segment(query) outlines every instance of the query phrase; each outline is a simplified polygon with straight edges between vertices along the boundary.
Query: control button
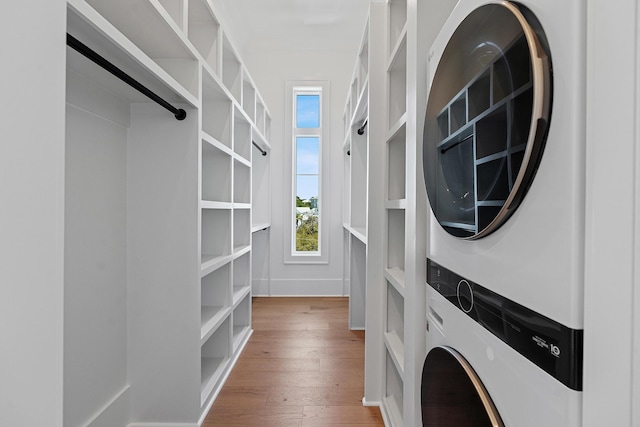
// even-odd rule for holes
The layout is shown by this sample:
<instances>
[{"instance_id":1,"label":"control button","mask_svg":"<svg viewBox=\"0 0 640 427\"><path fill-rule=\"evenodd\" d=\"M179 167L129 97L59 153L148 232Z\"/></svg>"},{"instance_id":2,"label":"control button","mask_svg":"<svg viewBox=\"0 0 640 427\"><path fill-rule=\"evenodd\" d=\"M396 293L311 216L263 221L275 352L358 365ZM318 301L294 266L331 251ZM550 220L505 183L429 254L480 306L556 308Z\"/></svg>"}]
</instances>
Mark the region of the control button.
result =
<instances>
[{"instance_id":1,"label":"control button","mask_svg":"<svg viewBox=\"0 0 640 427\"><path fill-rule=\"evenodd\" d=\"M459 306L465 313L469 313L472 309L474 304L473 293L471 286L466 280L463 279L458 282L457 288L457 297Z\"/></svg>"}]
</instances>

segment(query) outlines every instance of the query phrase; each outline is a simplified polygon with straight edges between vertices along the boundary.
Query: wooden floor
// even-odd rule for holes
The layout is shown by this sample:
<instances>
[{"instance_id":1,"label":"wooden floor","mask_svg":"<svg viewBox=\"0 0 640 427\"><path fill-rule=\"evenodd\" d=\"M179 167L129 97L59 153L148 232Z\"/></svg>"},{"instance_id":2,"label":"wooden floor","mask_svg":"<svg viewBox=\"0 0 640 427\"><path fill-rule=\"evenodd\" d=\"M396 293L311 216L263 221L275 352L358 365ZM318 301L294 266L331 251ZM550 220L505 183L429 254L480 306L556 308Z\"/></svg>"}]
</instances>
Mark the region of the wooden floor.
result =
<instances>
[{"instance_id":1,"label":"wooden floor","mask_svg":"<svg viewBox=\"0 0 640 427\"><path fill-rule=\"evenodd\" d=\"M253 334L204 422L203 427L233 426L288 427L370 427L384 426L378 407L362 407L364 376L364 331L348 331L348 298L253 298Z\"/></svg>"}]
</instances>

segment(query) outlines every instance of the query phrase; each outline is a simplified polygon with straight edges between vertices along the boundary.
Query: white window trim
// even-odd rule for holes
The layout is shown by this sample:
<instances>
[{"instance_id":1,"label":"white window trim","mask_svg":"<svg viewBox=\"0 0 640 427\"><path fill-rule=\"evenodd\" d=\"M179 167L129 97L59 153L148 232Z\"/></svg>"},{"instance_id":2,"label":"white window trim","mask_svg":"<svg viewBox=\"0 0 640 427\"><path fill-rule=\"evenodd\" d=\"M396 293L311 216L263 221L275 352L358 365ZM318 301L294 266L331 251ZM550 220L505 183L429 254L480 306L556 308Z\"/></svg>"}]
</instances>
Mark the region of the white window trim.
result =
<instances>
[{"instance_id":1,"label":"white window trim","mask_svg":"<svg viewBox=\"0 0 640 427\"><path fill-rule=\"evenodd\" d=\"M327 173L323 170L326 158L328 154L324 148L330 134L330 110L330 86L328 81L287 81L285 85L285 140L289 145L285 151L285 165L289 166L284 170L285 182L289 182L289 187L285 193L285 202L290 208L284 210L289 213L289 218L295 218L295 182L296 178L295 169L295 151L296 147L295 140L296 136L319 136L319 209L320 213L318 226L319 232L318 252L295 252L295 227L293 221L288 220L289 225L284 227L284 264L329 264L329 230L325 230L327 206L329 202L323 191L325 187L323 183L327 178ZM320 132L316 129L295 129L295 95L307 92L311 94L321 93L320 104Z\"/></svg>"},{"instance_id":2,"label":"white window trim","mask_svg":"<svg viewBox=\"0 0 640 427\"><path fill-rule=\"evenodd\" d=\"M291 223L292 230L291 237L291 251L293 256L315 257L319 257L322 253L323 216L322 204L323 200L322 183L323 172L322 165L323 142L322 133L322 122L323 116L322 109L323 103L322 88L313 86L299 86L292 89L292 97L293 107L292 130L292 136L291 140L292 148L292 203L291 201L292 215L290 218L295 218L296 214L296 209L295 202L297 194L297 137L317 137L319 141L318 152L318 205L320 214L318 218L318 251L296 251L296 243L295 224ZM295 126L297 106L297 95L319 95L319 128L298 128Z\"/></svg>"}]
</instances>

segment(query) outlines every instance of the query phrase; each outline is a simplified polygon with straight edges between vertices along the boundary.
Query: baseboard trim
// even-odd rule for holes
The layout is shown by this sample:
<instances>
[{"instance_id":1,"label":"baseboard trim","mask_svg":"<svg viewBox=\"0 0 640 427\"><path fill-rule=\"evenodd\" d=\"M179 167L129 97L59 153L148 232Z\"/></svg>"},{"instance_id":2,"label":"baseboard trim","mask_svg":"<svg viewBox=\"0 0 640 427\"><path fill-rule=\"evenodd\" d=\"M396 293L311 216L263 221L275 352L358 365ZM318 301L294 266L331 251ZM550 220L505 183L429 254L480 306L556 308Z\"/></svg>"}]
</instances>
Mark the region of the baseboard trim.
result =
<instances>
[{"instance_id":1,"label":"baseboard trim","mask_svg":"<svg viewBox=\"0 0 640 427\"><path fill-rule=\"evenodd\" d=\"M381 406L381 402L379 401L367 401L365 396L362 399L362 405L366 407L379 407Z\"/></svg>"},{"instance_id":2,"label":"baseboard trim","mask_svg":"<svg viewBox=\"0 0 640 427\"><path fill-rule=\"evenodd\" d=\"M101 427L124 426L128 422L129 412L129 395L130 386L126 385L121 391L114 395L90 421L84 425L87 427Z\"/></svg>"},{"instance_id":3,"label":"baseboard trim","mask_svg":"<svg viewBox=\"0 0 640 427\"><path fill-rule=\"evenodd\" d=\"M198 427L198 423L131 423L126 427Z\"/></svg>"},{"instance_id":4,"label":"baseboard trim","mask_svg":"<svg viewBox=\"0 0 640 427\"><path fill-rule=\"evenodd\" d=\"M344 285L342 279L279 279L272 278L269 291L269 296L302 296L317 297L322 296L326 297L343 296L349 296L344 294Z\"/></svg>"},{"instance_id":5,"label":"baseboard trim","mask_svg":"<svg viewBox=\"0 0 640 427\"><path fill-rule=\"evenodd\" d=\"M383 421L385 427L393 427L394 425L391 420L386 410L385 405L379 404L379 407Z\"/></svg>"}]
</instances>

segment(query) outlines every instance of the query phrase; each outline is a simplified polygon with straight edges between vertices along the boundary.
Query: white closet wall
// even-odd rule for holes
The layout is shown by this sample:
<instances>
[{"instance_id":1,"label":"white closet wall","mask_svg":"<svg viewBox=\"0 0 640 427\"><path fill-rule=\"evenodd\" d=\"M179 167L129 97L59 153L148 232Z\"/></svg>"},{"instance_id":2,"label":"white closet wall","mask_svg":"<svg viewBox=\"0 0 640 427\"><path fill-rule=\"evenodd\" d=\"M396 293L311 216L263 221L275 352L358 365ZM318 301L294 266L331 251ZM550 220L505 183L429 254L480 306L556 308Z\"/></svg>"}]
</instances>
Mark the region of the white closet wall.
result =
<instances>
[{"instance_id":1,"label":"white closet wall","mask_svg":"<svg viewBox=\"0 0 640 427\"><path fill-rule=\"evenodd\" d=\"M38 2L26 1L3 4L4 23L0 29L0 48L4 58L0 89L3 94L0 116L2 139L0 146L0 195L2 199L0 230L0 331L3 349L0 353L0 425L15 426L45 425L55 427L62 427L63 347L63 316L64 186L64 79L65 73L64 52L65 2Z\"/></svg>"}]
</instances>

